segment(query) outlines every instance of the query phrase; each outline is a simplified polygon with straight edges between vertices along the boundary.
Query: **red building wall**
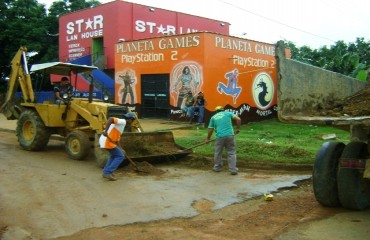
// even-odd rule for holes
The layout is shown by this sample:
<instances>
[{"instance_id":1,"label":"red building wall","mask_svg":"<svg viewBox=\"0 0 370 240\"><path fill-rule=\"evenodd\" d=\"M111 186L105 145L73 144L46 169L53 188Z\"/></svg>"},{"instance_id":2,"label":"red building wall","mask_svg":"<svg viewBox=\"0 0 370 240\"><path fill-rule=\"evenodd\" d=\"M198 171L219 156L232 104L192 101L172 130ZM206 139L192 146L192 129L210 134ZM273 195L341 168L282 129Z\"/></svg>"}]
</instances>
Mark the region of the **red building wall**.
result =
<instances>
[{"instance_id":1,"label":"red building wall","mask_svg":"<svg viewBox=\"0 0 370 240\"><path fill-rule=\"evenodd\" d=\"M120 39L131 40L167 35L186 33L200 31L206 31L219 33L229 35L229 23L221 21L156 8L117 0L92 8L79 11L61 16L59 20L59 55L60 61L68 62L93 52L92 46L94 39L102 38L104 49L104 53L108 59L106 64L108 69L114 69L114 50L115 45Z\"/></svg>"}]
</instances>

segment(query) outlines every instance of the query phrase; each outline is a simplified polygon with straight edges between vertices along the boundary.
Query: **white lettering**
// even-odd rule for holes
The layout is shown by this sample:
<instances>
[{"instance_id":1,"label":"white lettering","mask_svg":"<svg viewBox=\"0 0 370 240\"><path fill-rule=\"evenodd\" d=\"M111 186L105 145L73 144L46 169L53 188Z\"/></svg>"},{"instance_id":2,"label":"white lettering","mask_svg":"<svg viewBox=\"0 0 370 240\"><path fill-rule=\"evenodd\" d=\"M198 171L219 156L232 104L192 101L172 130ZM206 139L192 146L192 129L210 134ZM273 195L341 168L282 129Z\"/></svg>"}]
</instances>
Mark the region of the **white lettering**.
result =
<instances>
[{"instance_id":1,"label":"white lettering","mask_svg":"<svg viewBox=\"0 0 370 240\"><path fill-rule=\"evenodd\" d=\"M76 44L69 44L68 47L71 48L75 48L80 46L80 44L78 43L74 43Z\"/></svg>"},{"instance_id":2,"label":"white lettering","mask_svg":"<svg viewBox=\"0 0 370 240\"><path fill-rule=\"evenodd\" d=\"M77 34L73 34L75 35L67 36L66 39L67 42L70 41L78 40L78 35Z\"/></svg>"},{"instance_id":3,"label":"white lettering","mask_svg":"<svg viewBox=\"0 0 370 240\"><path fill-rule=\"evenodd\" d=\"M140 20L137 20L135 23L135 27L136 31L141 32L145 32L146 28L145 27L145 22Z\"/></svg>"},{"instance_id":4,"label":"white lettering","mask_svg":"<svg viewBox=\"0 0 370 240\"><path fill-rule=\"evenodd\" d=\"M75 22L77 25L78 31L76 31L80 33L81 31L81 26L84 21L83 19L78 19L80 20L76 20Z\"/></svg>"},{"instance_id":5,"label":"white lettering","mask_svg":"<svg viewBox=\"0 0 370 240\"><path fill-rule=\"evenodd\" d=\"M267 55L275 56L275 48L274 46L270 46L264 45L256 44L255 48L255 52L260 54Z\"/></svg>"},{"instance_id":6,"label":"white lettering","mask_svg":"<svg viewBox=\"0 0 370 240\"><path fill-rule=\"evenodd\" d=\"M178 30L178 33L176 27L172 25L168 25L152 22L146 22L142 20L136 20L135 23L135 30L138 32L143 33L147 31L151 34L176 34L177 31L177 34L186 33L198 32L198 30L196 29L187 28L186 31L180 26ZM158 30L155 32L156 28Z\"/></svg>"},{"instance_id":7,"label":"white lettering","mask_svg":"<svg viewBox=\"0 0 370 240\"><path fill-rule=\"evenodd\" d=\"M75 54L70 54L68 55L71 60L76 59L74 58L78 58L82 56L82 53L73 53Z\"/></svg>"},{"instance_id":8,"label":"white lettering","mask_svg":"<svg viewBox=\"0 0 370 240\"><path fill-rule=\"evenodd\" d=\"M78 19L73 22L68 22L66 25L66 32L68 35L76 33L80 33L85 30L91 29L92 30L102 29L103 27L103 16L101 15L97 15L93 17L93 20L91 20L91 17L90 17L86 19Z\"/></svg>"},{"instance_id":9,"label":"white lettering","mask_svg":"<svg viewBox=\"0 0 370 240\"><path fill-rule=\"evenodd\" d=\"M248 105L243 104L240 108L239 111L239 115L242 115L245 111L250 112L251 107Z\"/></svg>"},{"instance_id":10,"label":"white lettering","mask_svg":"<svg viewBox=\"0 0 370 240\"><path fill-rule=\"evenodd\" d=\"M66 28L67 26L67 32L66 30L67 34L73 34L74 32L74 23L72 22L68 22Z\"/></svg>"},{"instance_id":11,"label":"white lettering","mask_svg":"<svg viewBox=\"0 0 370 240\"><path fill-rule=\"evenodd\" d=\"M70 53L81 52L83 52L85 51L85 48L74 48L67 51Z\"/></svg>"},{"instance_id":12,"label":"white lettering","mask_svg":"<svg viewBox=\"0 0 370 240\"><path fill-rule=\"evenodd\" d=\"M149 32L152 33L154 32L154 29L156 25L156 23L151 22L147 22L147 24L149 27Z\"/></svg>"},{"instance_id":13,"label":"white lettering","mask_svg":"<svg viewBox=\"0 0 370 240\"><path fill-rule=\"evenodd\" d=\"M152 51L154 50L154 46L152 41L139 41L137 42L133 42L123 43L117 44L117 50L116 48L117 53L125 53L137 51Z\"/></svg>"},{"instance_id":14,"label":"white lettering","mask_svg":"<svg viewBox=\"0 0 370 240\"><path fill-rule=\"evenodd\" d=\"M244 40L234 39L229 39L231 38L217 36L216 38L215 36L215 47L218 48L234 50L245 52L252 52L252 47L250 42Z\"/></svg>"},{"instance_id":15,"label":"white lettering","mask_svg":"<svg viewBox=\"0 0 370 240\"><path fill-rule=\"evenodd\" d=\"M77 40L78 38L77 34L73 34L75 35L67 36L66 42L67 40L67 42Z\"/></svg>"},{"instance_id":16,"label":"white lettering","mask_svg":"<svg viewBox=\"0 0 370 240\"><path fill-rule=\"evenodd\" d=\"M155 62L164 61L164 54L162 53L155 53L151 52L153 53L139 53L135 55L134 55L123 54L121 57L121 63L128 63L132 64L144 62Z\"/></svg>"},{"instance_id":17,"label":"white lettering","mask_svg":"<svg viewBox=\"0 0 370 240\"><path fill-rule=\"evenodd\" d=\"M134 64L135 62L135 60L136 56L126 55L122 55L121 58L121 63L129 63Z\"/></svg>"},{"instance_id":18,"label":"white lettering","mask_svg":"<svg viewBox=\"0 0 370 240\"><path fill-rule=\"evenodd\" d=\"M176 30L175 26L168 25L167 28L167 34L168 34L172 35L173 33L173 35L176 34Z\"/></svg>"},{"instance_id":19,"label":"white lettering","mask_svg":"<svg viewBox=\"0 0 370 240\"><path fill-rule=\"evenodd\" d=\"M168 38L163 38L159 40L159 48L163 50L164 49L186 48L187 48L199 46L200 42L200 37L198 36L182 36L184 37Z\"/></svg>"},{"instance_id":20,"label":"white lettering","mask_svg":"<svg viewBox=\"0 0 370 240\"><path fill-rule=\"evenodd\" d=\"M139 53L141 54L137 54L138 61L137 61L138 63L143 62L153 62L164 61L164 54L162 53L151 53L147 54Z\"/></svg>"},{"instance_id":21,"label":"white lettering","mask_svg":"<svg viewBox=\"0 0 370 240\"><path fill-rule=\"evenodd\" d=\"M238 109L240 110L225 109L225 111L231 112L238 116L241 116L245 111L250 112L251 108L251 106L249 105L244 104Z\"/></svg>"},{"instance_id":22,"label":"white lettering","mask_svg":"<svg viewBox=\"0 0 370 240\"><path fill-rule=\"evenodd\" d=\"M81 33L81 38L83 39L96 37L101 36L103 36L103 30L101 29L99 30L97 30L89 32Z\"/></svg>"},{"instance_id":23,"label":"white lettering","mask_svg":"<svg viewBox=\"0 0 370 240\"><path fill-rule=\"evenodd\" d=\"M172 110L172 108L170 114L181 114L182 112L182 110Z\"/></svg>"},{"instance_id":24,"label":"white lettering","mask_svg":"<svg viewBox=\"0 0 370 240\"><path fill-rule=\"evenodd\" d=\"M272 114L272 111L270 110L266 110L264 111L257 109L256 112L258 115L263 117L268 116Z\"/></svg>"},{"instance_id":25,"label":"white lettering","mask_svg":"<svg viewBox=\"0 0 370 240\"><path fill-rule=\"evenodd\" d=\"M233 64L243 66L244 68L248 66L254 67L269 68L269 61L267 60L257 58L259 59L257 59L250 57L247 58L235 55L234 54L232 58L233 60Z\"/></svg>"},{"instance_id":26,"label":"white lettering","mask_svg":"<svg viewBox=\"0 0 370 240\"><path fill-rule=\"evenodd\" d=\"M96 15L98 16L94 16L94 29L103 28L103 16L101 15Z\"/></svg>"}]
</instances>

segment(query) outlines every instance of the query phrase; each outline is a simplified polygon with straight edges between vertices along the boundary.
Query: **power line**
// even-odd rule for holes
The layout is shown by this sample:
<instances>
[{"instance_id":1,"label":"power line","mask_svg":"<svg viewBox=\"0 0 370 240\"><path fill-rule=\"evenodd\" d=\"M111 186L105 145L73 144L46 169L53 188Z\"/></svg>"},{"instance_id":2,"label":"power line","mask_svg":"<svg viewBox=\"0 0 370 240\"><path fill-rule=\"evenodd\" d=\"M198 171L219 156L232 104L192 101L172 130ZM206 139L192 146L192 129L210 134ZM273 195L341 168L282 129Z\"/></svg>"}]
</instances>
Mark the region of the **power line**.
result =
<instances>
[{"instance_id":1,"label":"power line","mask_svg":"<svg viewBox=\"0 0 370 240\"><path fill-rule=\"evenodd\" d=\"M346 14L351 16L352 18L357 20L358 21L366 24L370 24L370 22L369 20L364 18L363 16L369 16L366 14L366 10L368 9L365 8L364 14L354 13L353 11L355 10L351 9L346 9L344 6L343 1L339 0L335 0L336 4L332 4L328 2L325 0L323 1L321 0L322 2L332 9L338 10L338 11ZM356 6L355 4L354 7ZM363 17L360 17L361 16Z\"/></svg>"},{"instance_id":2,"label":"power line","mask_svg":"<svg viewBox=\"0 0 370 240\"><path fill-rule=\"evenodd\" d=\"M334 43L335 43L335 41L326 37L315 34L290 25L284 23L268 17L266 17L262 15L248 10L241 7L237 6L233 4L222 0L218 0L218 1L231 6L240 10L246 12L264 19L274 23L277 24L279 24L286 27L302 32L306 34L320 38L326 40L330 41Z\"/></svg>"}]
</instances>

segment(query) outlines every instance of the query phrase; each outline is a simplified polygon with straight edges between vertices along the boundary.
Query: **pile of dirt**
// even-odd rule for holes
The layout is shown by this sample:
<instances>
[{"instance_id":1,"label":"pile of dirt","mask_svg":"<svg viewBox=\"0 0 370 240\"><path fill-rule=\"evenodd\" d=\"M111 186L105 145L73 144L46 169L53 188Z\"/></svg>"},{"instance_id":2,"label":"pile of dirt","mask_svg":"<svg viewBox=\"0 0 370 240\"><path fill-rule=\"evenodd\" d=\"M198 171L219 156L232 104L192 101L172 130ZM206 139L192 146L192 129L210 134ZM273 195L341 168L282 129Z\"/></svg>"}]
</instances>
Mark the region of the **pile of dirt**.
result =
<instances>
[{"instance_id":1,"label":"pile of dirt","mask_svg":"<svg viewBox=\"0 0 370 240\"><path fill-rule=\"evenodd\" d=\"M138 157L152 155L160 155L172 153L176 153L179 149L175 144L174 142L159 142L154 145L155 144L147 144L140 142L136 142L138 143L132 143L131 142L130 147L125 148L127 149L128 156L129 155L132 157Z\"/></svg>"},{"instance_id":2,"label":"pile of dirt","mask_svg":"<svg viewBox=\"0 0 370 240\"><path fill-rule=\"evenodd\" d=\"M359 116L370 116L370 85L367 85L365 88L346 98L340 100L329 102L324 106L320 106L317 113L322 116L350 116L354 117Z\"/></svg>"}]
</instances>

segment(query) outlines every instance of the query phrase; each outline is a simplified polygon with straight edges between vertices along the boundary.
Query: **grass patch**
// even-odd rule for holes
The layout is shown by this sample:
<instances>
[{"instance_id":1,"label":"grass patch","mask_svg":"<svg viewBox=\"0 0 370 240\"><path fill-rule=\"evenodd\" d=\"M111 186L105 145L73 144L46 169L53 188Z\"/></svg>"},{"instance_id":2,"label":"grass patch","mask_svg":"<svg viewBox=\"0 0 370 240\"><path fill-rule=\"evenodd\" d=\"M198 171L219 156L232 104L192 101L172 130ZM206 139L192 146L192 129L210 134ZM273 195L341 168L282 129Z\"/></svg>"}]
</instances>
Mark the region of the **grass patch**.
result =
<instances>
[{"instance_id":1,"label":"grass patch","mask_svg":"<svg viewBox=\"0 0 370 240\"><path fill-rule=\"evenodd\" d=\"M346 144L350 141L350 136L349 132L327 126L323 126L282 123L275 119L258 122L252 122L241 126L241 132L236 136L237 142L237 160L239 166L247 166L249 162L261 162L261 164L268 162L279 163L313 164L317 152L320 148L322 144L329 140L323 140L322 136L329 134L335 134L336 138L328 141L338 141ZM207 135L207 128L193 126L187 130L177 130L180 131L187 131L188 134L183 134L175 135L175 142L187 148L203 142ZM197 147L193 149L196 154L204 157L213 158L214 143L209 144Z\"/></svg>"}]
</instances>

